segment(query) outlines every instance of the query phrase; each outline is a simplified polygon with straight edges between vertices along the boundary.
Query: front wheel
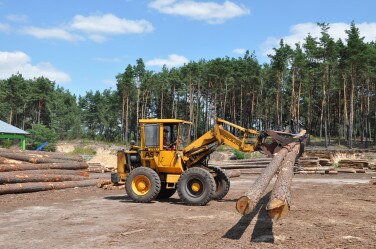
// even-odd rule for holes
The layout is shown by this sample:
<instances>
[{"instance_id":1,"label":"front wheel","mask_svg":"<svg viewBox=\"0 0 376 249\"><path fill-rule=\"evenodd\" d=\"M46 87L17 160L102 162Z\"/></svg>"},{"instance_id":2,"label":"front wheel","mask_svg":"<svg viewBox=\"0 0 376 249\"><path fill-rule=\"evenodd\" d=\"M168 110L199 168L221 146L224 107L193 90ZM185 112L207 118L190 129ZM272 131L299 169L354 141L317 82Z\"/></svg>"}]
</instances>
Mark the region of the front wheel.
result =
<instances>
[{"instance_id":1,"label":"front wheel","mask_svg":"<svg viewBox=\"0 0 376 249\"><path fill-rule=\"evenodd\" d=\"M156 198L160 191L161 187L161 182L159 177L157 173L153 170L149 168L145 167L138 167L131 172L126 179L125 186L126 192L131 199L136 202L144 203L149 202Z\"/></svg>"},{"instance_id":2,"label":"front wheel","mask_svg":"<svg viewBox=\"0 0 376 249\"><path fill-rule=\"evenodd\" d=\"M188 205L192 205L196 206L205 205L211 200L213 195L215 191L215 182L213 177L210 172L202 168L195 167L189 169L182 173L177 184L177 188L178 194L180 198L184 203Z\"/></svg>"}]
</instances>

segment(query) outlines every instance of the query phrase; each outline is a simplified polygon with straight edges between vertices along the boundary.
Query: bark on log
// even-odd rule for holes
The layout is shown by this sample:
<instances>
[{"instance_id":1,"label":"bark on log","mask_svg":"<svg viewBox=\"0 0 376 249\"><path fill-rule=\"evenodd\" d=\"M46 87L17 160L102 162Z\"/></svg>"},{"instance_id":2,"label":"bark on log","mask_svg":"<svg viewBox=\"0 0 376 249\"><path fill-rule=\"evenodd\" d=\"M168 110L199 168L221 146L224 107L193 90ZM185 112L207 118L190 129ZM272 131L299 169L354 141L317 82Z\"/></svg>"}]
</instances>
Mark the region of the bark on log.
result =
<instances>
[{"instance_id":1,"label":"bark on log","mask_svg":"<svg viewBox=\"0 0 376 249\"><path fill-rule=\"evenodd\" d=\"M0 195L7 194L27 193L32 192L44 191L62 189L79 187L96 186L96 185L99 181L103 181L103 179L93 179L89 180L76 181L58 182L44 182L30 183L8 184L4 185L0 185Z\"/></svg>"},{"instance_id":2,"label":"bark on log","mask_svg":"<svg viewBox=\"0 0 376 249\"><path fill-rule=\"evenodd\" d=\"M236 208L239 213L244 215L251 213L267 187L269 183L279 168L282 161L288 152L292 150L295 146L295 143L292 143L285 146L275 155L270 163L256 180L250 187L248 192L245 193L245 195L239 198L236 204Z\"/></svg>"},{"instance_id":3,"label":"bark on log","mask_svg":"<svg viewBox=\"0 0 376 249\"><path fill-rule=\"evenodd\" d=\"M57 159L45 157L42 155L31 155L18 153L14 153L2 152L0 155L3 157L10 159L18 160L28 162L37 164L38 163L53 163L66 162L66 160L62 159Z\"/></svg>"},{"instance_id":4,"label":"bark on log","mask_svg":"<svg viewBox=\"0 0 376 249\"><path fill-rule=\"evenodd\" d=\"M40 174L26 174L22 172L18 173L12 173L14 172L10 173L1 173L0 176L0 184L16 183L37 182L55 182L72 181L76 181L87 180L87 178L82 176L72 175L62 175Z\"/></svg>"},{"instance_id":5,"label":"bark on log","mask_svg":"<svg viewBox=\"0 0 376 249\"><path fill-rule=\"evenodd\" d=\"M83 169L87 169L88 167L87 163L81 162L75 162L71 161L73 162L56 163L36 164L29 163L19 164L6 164L0 165L0 172L17 171L30 170L55 169L76 170Z\"/></svg>"},{"instance_id":6,"label":"bark on log","mask_svg":"<svg viewBox=\"0 0 376 249\"><path fill-rule=\"evenodd\" d=\"M10 159L0 156L0 165L3 164L20 164L25 162L21 161Z\"/></svg>"},{"instance_id":7,"label":"bark on log","mask_svg":"<svg viewBox=\"0 0 376 249\"><path fill-rule=\"evenodd\" d=\"M16 171L12 174L18 173L33 174L45 174L62 175L76 175L85 177L89 177L89 172L88 172L85 170L69 170L51 169L47 169L45 170L32 170L20 171ZM0 175L2 174L0 171Z\"/></svg>"},{"instance_id":8,"label":"bark on log","mask_svg":"<svg viewBox=\"0 0 376 249\"><path fill-rule=\"evenodd\" d=\"M20 154L34 156L40 156L49 158L66 160L79 161L83 161L83 158L80 156L68 155L64 153L56 152L33 151L29 150L24 150L6 149L0 148L0 157L3 153L7 153Z\"/></svg>"},{"instance_id":9,"label":"bark on log","mask_svg":"<svg viewBox=\"0 0 376 249\"><path fill-rule=\"evenodd\" d=\"M282 162L279 173L271 194L270 199L266 207L266 211L267 210L270 217L275 220L286 217L290 209L291 197L290 191L292 179L294 175L294 166L297 155L298 156L300 148L299 144L293 147L292 152L288 152Z\"/></svg>"}]
</instances>

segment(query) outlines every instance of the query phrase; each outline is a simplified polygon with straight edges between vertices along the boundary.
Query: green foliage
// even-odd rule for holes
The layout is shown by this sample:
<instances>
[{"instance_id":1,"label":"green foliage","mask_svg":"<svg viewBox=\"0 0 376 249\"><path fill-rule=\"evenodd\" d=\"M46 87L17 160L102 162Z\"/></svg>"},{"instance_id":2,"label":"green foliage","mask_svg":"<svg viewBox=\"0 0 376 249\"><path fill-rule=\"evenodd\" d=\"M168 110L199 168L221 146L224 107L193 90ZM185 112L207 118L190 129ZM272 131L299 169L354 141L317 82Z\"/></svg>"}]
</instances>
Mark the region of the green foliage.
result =
<instances>
[{"instance_id":1,"label":"green foliage","mask_svg":"<svg viewBox=\"0 0 376 249\"><path fill-rule=\"evenodd\" d=\"M31 150L35 150L36 149L45 142L48 142L48 145L43 148L44 151L56 151L57 135L54 130L51 129L45 126L40 124L35 124L37 125L33 125L32 129L27 130L30 134L27 140L28 144L27 145L27 149Z\"/></svg>"},{"instance_id":2,"label":"green foliage","mask_svg":"<svg viewBox=\"0 0 376 249\"><path fill-rule=\"evenodd\" d=\"M1 139L0 142L0 147L5 148L9 148L13 145L15 144L15 140L11 139ZM19 141L16 142L19 144Z\"/></svg>"},{"instance_id":3,"label":"green foliage","mask_svg":"<svg viewBox=\"0 0 376 249\"><path fill-rule=\"evenodd\" d=\"M233 153L235 157L235 159L239 160L244 159L256 158L260 158L264 156L263 154L257 151L255 152L250 152L252 153L248 152L248 153L235 150L233 150Z\"/></svg>"},{"instance_id":4,"label":"green foliage","mask_svg":"<svg viewBox=\"0 0 376 249\"><path fill-rule=\"evenodd\" d=\"M233 150L233 153L236 159L240 160L242 159L246 159L250 158L250 154L248 153L242 152L237 150Z\"/></svg>"}]
</instances>

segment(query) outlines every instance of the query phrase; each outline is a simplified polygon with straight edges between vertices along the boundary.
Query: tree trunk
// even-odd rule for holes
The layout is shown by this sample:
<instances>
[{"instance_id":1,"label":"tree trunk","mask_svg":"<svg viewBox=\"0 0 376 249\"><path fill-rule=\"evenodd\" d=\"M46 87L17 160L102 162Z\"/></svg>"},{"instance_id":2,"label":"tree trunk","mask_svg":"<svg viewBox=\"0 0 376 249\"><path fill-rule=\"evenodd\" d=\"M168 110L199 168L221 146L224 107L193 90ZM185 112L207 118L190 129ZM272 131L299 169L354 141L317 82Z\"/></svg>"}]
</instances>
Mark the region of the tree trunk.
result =
<instances>
[{"instance_id":1,"label":"tree trunk","mask_svg":"<svg viewBox=\"0 0 376 249\"><path fill-rule=\"evenodd\" d=\"M242 214L247 214L251 213L254 208L273 177L279 168L281 163L288 152L292 150L295 146L295 143L293 143L285 146L275 155L270 163L256 180L251 186L244 196L238 199L236 206L237 211Z\"/></svg>"},{"instance_id":2,"label":"tree trunk","mask_svg":"<svg viewBox=\"0 0 376 249\"><path fill-rule=\"evenodd\" d=\"M127 143L128 141L129 125L129 97L127 94L126 103L126 107L125 122L125 135L124 139Z\"/></svg>"},{"instance_id":3,"label":"tree trunk","mask_svg":"<svg viewBox=\"0 0 376 249\"><path fill-rule=\"evenodd\" d=\"M349 133L349 141L348 145L351 150L353 147L353 131L354 113L354 103L355 87L356 75L355 68L355 67L352 63L351 68L351 85L350 104L350 114Z\"/></svg>"},{"instance_id":4,"label":"tree trunk","mask_svg":"<svg viewBox=\"0 0 376 249\"><path fill-rule=\"evenodd\" d=\"M63 182L37 182L17 184L12 184L0 185L0 195L5 194L28 193L33 192L53 190L71 188L80 187L95 186L102 180L96 179L92 179L90 180L73 181Z\"/></svg>"},{"instance_id":5,"label":"tree trunk","mask_svg":"<svg viewBox=\"0 0 376 249\"><path fill-rule=\"evenodd\" d=\"M122 106L121 121L121 135L122 141L125 141L124 126L125 110L125 96L123 93L122 100Z\"/></svg>"},{"instance_id":6,"label":"tree trunk","mask_svg":"<svg viewBox=\"0 0 376 249\"><path fill-rule=\"evenodd\" d=\"M33 174L19 173L15 173L11 172L13 173L0 173L0 184L18 183L35 182L53 182L72 181L76 181L85 180L88 178L76 175L64 175L42 174Z\"/></svg>"},{"instance_id":7,"label":"tree trunk","mask_svg":"<svg viewBox=\"0 0 376 249\"><path fill-rule=\"evenodd\" d=\"M281 165L279 173L271 194L269 203L268 203L266 208L270 217L275 220L286 217L290 209L291 197L290 191L292 180L294 173L294 166L296 158L299 153L300 145L295 145L291 152L288 152L283 161Z\"/></svg>"},{"instance_id":8,"label":"tree trunk","mask_svg":"<svg viewBox=\"0 0 376 249\"><path fill-rule=\"evenodd\" d=\"M69 163L51 163L35 164L31 163L15 164L0 164L0 172L18 171L33 170L40 170L55 169L74 170L78 170L87 169L88 167L89 166L85 163L79 163L71 162Z\"/></svg>"}]
</instances>

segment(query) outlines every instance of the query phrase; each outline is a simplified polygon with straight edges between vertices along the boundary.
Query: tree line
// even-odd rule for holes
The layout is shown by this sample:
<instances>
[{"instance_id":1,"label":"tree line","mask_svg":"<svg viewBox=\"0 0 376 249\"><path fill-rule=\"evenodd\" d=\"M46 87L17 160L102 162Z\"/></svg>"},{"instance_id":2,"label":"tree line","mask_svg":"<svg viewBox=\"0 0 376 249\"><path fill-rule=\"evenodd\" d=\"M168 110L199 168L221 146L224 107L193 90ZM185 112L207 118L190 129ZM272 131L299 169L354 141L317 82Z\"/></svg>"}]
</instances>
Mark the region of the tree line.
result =
<instances>
[{"instance_id":1,"label":"tree line","mask_svg":"<svg viewBox=\"0 0 376 249\"><path fill-rule=\"evenodd\" d=\"M23 129L31 128L35 124L42 124L56 131L60 139L85 138L127 142L138 137L138 118L175 118L193 121L192 137L196 138L212 127L214 117L220 117L241 126L262 130L269 129L283 129L287 121L294 120L303 124L311 135L322 138L326 146L332 144L344 144L351 148L357 143L367 146L376 139L376 42L365 42L354 22L346 32L347 36L345 40L334 40L329 34L329 23L318 23L322 34L318 39L308 35L303 42L292 47L282 41L270 56L270 63L259 63L254 53L246 52L243 57L233 58L228 57L206 60L192 61L178 68L164 68L159 72L147 70L142 59L138 59L134 65L129 64L124 71L116 75L116 89L107 89L103 91L89 91L83 96L76 96L48 79L42 77L31 80L25 80L20 73L0 82L0 119Z\"/></svg>"}]
</instances>

